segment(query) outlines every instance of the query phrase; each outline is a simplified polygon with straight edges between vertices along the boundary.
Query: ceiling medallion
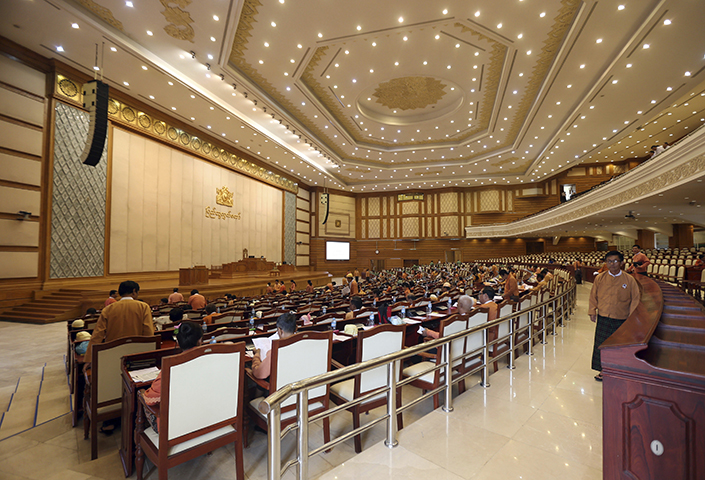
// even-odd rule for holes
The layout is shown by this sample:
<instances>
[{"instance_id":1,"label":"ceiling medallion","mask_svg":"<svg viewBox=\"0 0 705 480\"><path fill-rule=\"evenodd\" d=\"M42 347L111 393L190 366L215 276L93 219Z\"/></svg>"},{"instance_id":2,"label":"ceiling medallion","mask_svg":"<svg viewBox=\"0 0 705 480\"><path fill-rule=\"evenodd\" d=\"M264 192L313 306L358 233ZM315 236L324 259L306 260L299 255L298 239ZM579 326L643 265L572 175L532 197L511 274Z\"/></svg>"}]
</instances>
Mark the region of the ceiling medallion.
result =
<instances>
[{"instance_id":1,"label":"ceiling medallion","mask_svg":"<svg viewBox=\"0 0 705 480\"><path fill-rule=\"evenodd\" d=\"M434 105L446 95L445 89L446 85L436 78L417 76L409 76L394 79L379 84L372 95L376 98L376 102L390 109L411 110L424 108L430 105Z\"/></svg>"}]
</instances>

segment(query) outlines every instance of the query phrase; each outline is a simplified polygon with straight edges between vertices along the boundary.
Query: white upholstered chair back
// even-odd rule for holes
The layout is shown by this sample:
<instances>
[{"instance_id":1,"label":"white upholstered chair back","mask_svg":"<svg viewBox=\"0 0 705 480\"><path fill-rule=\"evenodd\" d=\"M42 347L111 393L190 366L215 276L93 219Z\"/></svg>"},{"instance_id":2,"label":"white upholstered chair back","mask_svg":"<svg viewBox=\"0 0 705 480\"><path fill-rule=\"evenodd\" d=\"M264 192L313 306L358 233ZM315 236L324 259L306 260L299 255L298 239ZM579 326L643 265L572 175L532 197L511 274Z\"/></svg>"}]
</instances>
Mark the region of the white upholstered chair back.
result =
<instances>
[{"instance_id":1,"label":"white upholstered chair back","mask_svg":"<svg viewBox=\"0 0 705 480\"><path fill-rule=\"evenodd\" d=\"M468 321L466 316L456 316L453 321L444 327L441 336L446 337L456 333L467 329ZM465 353L465 338L461 337L450 342L450 354L453 366L459 365L463 361L456 358L464 353Z\"/></svg>"},{"instance_id":2,"label":"white upholstered chair back","mask_svg":"<svg viewBox=\"0 0 705 480\"><path fill-rule=\"evenodd\" d=\"M105 349L96 349L97 361L97 379L97 403L99 404L113 400L122 398L121 358L125 356L150 351L158 348L158 341L155 337L153 341L144 343L142 342L130 342L121 344L114 347Z\"/></svg>"},{"instance_id":3,"label":"white upholstered chair back","mask_svg":"<svg viewBox=\"0 0 705 480\"><path fill-rule=\"evenodd\" d=\"M272 391L294 382L328 372L330 367L330 338L323 339L304 338L278 349L276 384L270 387ZM326 387L322 386L308 391L309 399L326 394ZM282 408L294 404L296 400L296 396L292 396L281 404Z\"/></svg>"},{"instance_id":4,"label":"white upholstered chair back","mask_svg":"<svg viewBox=\"0 0 705 480\"><path fill-rule=\"evenodd\" d=\"M204 354L184 363L172 366L170 370L169 393L168 439L171 440L237 416L239 402L241 395L239 391L240 376L244 373L240 371L241 352L219 353L211 353L209 346L203 346Z\"/></svg>"},{"instance_id":5,"label":"white upholstered chair back","mask_svg":"<svg viewBox=\"0 0 705 480\"><path fill-rule=\"evenodd\" d=\"M511 314L513 309L513 305L508 303L500 307L498 315L498 318L504 317ZM510 330L509 325L509 321L506 321L499 324L499 336L500 338L508 335Z\"/></svg>"},{"instance_id":6,"label":"white upholstered chair back","mask_svg":"<svg viewBox=\"0 0 705 480\"><path fill-rule=\"evenodd\" d=\"M362 362L400 351L403 347L404 333L402 329L397 331L386 331L364 338L362 344L363 348L361 358ZM361 374L360 385L360 390L361 394L368 392L381 387L387 385L387 366L381 366ZM399 368L395 372L399 380Z\"/></svg>"},{"instance_id":7,"label":"white upholstered chair back","mask_svg":"<svg viewBox=\"0 0 705 480\"><path fill-rule=\"evenodd\" d=\"M483 334L481 330L466 337L466 351L470 352L480 348L484 345ZM487 311L476 310L469 316L467 328L471 328L483 324L487 322L488 315Z\"/></svg>"},{"instance_id":8,"label":"white upholstered chair back","mask_svg":"<svg viewBox=\"0 0 705 480\"><path fill-rule=\"evenodd\" d=\"M519 328L524 328L522 327L528 326L529 322L530 307L532 302L532 298L523 298L518 306L520 311L522 312L518 318L518 322Z\"/></svg>"}]
</instances>

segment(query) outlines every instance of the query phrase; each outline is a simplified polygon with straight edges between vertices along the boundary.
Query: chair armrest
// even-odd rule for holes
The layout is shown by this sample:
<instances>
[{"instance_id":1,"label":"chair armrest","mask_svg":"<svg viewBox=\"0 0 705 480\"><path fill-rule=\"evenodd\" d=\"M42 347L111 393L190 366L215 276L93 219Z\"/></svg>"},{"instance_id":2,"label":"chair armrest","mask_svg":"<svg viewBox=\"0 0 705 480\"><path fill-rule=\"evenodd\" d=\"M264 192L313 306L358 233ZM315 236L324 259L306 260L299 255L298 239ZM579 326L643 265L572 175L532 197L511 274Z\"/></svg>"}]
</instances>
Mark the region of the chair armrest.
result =
<instances>
[{"instance_id":1,"label":"chair armrest","mask_svg":"<svg viewBox=\"0 0 705 480\"><path fill-rule=\"evenodd\" d=\"M436 359L437 355L438 354L434 354L426 352L420 352L418 355L421 357L431 359Z\"/></svg>"},{"instance_id":2,"label":"chair armrest","mask_svg":"<svg viewBox=\"0 0 705 480\"><path fill-rule=\"evenodd\" d=\"M266 381L261 379L256 378L252 372L251 368L247 367L246 366L245 371L248 377L256 384L261 388L266 391L269 392L270 386L269 382Z\"/></svg>"},{"instance_id":3,"label":"chair armrest","mask_svg":"<svg viewBox=\"0 0 705 480\"><path fill-rule=\"evenodd\" d=\"M344 368L344 365L337 361L333 359L331 359L331 366L336 369L343 368Z\"/></svg>"}]
</instances>

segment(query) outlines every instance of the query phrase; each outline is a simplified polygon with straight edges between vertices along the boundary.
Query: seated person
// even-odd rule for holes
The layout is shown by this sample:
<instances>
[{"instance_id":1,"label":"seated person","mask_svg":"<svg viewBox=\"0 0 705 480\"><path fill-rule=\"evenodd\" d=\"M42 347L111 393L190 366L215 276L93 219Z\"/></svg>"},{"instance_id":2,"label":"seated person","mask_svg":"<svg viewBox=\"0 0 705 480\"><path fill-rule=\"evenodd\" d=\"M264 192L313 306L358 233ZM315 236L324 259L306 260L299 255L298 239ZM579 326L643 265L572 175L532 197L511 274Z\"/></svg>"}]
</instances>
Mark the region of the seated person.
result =
<instances>
[{"instance_id":1,"label":"seated person","mask_svg":"<svg viewBox=\"0 0 705 480\"><path fill-rule=\"evenodd\" d=\"M176 323L188 319L183 309L179 307L176 307L171 309L168 316L161 316L154 319L155 328L161 331L165 324Z\"/></svg>"},{"instance_id":2,"label":"seated person","mask_svg":"<svg viewBox=\"0 0 705 480\"><path fill-rule=\"evenodd\" d=\"M363 302L360 296L355 296L351 298L349 310L345 315L344 320L349 320L355 318L356 312L362 308Z\"/></svg>"},{"instance_id":3,"label":"seated person","mask_svg":"<svg viewBox=\"0 0 705 480\"><path fill-rule=\"evenodd\" d=\"M189 298L188 303L193 310L198 310L202 309L206 306L207 302L204 296L200 294L197 289L193 289Z\"/></svg>"},{"instance_id":4,"label":"seated person","mask_svg":"<svg viewBox=\"0 0 705 480\"><path fill-rule=\"evenodd\" d=\"M311 280L307 280L306 293L312 293L314 292L314 288Z\"/></svg>"},{"instance_id":5,"label":"seated person","mask_svg":"<svg viewBox=\"0 0 705 480\"><path fill-rule=\"evenodd\" d=\"M196 322L185 321L176 327L175 332L176 339L183 353L201 344L202 328ZM149 389L143 392L143 396L146 404L151 406L159 404L161 400L161 371L155 379ZM158 432L159 421L147 412L148 420L156 432ZM172 312L179 309L175 308Z\"/></svg>"},{"instance_id":6,"label":"seated person","mask_svg":"<svg viewBox=\"0 0 705 480\"><path fill-rule=\"evenodd\" d=\"M295 334L297 328L297 324L295 315L289 312L278 317L276 325L277 325L277 334L269 338L272 339L285 339ZM260 358L260 349L255 349L252 361L252 373L256 379L265 379L269 377L271 372L271 354L268 354L264 359Z\"/></svg>"},{"instance_id":7,"label":"seated person","mask_svg":"<svg viewBox=\"0 0 705 480\"><path fill-rule=\"evenodd\" d=\"M698 258L693 264L694 267L698 267L700 268L705 267L705 254L700 254L698 257Z\"/></svg>"},{"instance_id":8,"label":"seated person","mask_svg":"<svg viewBox=\"0 0 705 480\"><path fill-rule=\"evenodd\" d=\"M475 304L475 300L471 297L467 295L463 295L459 297L457 304L458 314L468 314L473 309ZM423 336L428 337L435 339L439 338L439 333L430 329L424 328L420 332Z\"/></svg>"},{"instance_id":9,"label":"seated person","mask_svg":"<svg viewBox=\"0 0 705 480\"><path fill-rule=\"evenodd\" d=\"M214 322L213 315L216 313L217 309L215 303L210 303L206 305L205 310L207 314L203 319L203 323L204 322L208 325L213 324Z\"/></svg>"}]
</instances>

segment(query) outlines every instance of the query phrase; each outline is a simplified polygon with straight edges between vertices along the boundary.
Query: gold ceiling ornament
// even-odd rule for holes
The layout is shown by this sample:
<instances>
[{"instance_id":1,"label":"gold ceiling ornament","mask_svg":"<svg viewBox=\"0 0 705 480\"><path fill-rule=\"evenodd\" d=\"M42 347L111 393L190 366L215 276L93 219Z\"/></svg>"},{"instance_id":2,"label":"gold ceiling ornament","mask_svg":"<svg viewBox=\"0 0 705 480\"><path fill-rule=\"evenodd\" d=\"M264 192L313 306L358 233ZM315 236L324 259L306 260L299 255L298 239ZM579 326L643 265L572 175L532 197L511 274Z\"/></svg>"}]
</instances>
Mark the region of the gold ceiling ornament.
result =
<instances>
[{"instance_id":1,"label":"gold ceiling ornament","mask_svg":"<svg viewBox=\"0 0 705 480\"><path fill-rule=\"evenodd\" d=\"M92 0L76 0L79 4L88 10L106 23L120 31L124 31L123 28L123 24L115 18L110 10L98 4Z\"/></svg>"},{"instance_id":2,"label":"gold ceiling ornament","mask_svg":"<svg viewBox=\"0 0 705 480\"><path fill-rule=\"evenodd\" d=\"M231 207L233 206L234 194L229 190L227 186L223 186L222 188L216 188L216 204L224 206Z\"/></svg>"},{"instance_id":3,"label":"gold ceiling ornament","mask_svg":"<svg viewBox=\"0 0 705 480\"><path fill-rule=\"evenodd\" d=\"M217 164L226 165L237 171L246 173L251 177L260 179L266 183L294 193L298 193L299 187L295 181L276 174L237 155L210 143L165 121L155 117L150 114L140 111L138 107L110 98L109 103L108 116L109 120L117 125L125 125L130 127L132 131L137 131L151 137L206 158ZM55 77L55 94L59 99L82 109L82 83L58 74ZM69 96L76 88L74 96Z\"/></svg>"},{"instance_id":4,"label":"gold ceiling ornament","mask_svg":"<svg viewBox=\"0 0 705 480\"><path fill-rule=\"evenodd\" d=\"M393 79L379 84L372 95L376 98L376 102L390 109L411 110L418 109L422 109L428 106L437 104L447 93L445 90L446 85L436 78L419 76L407 76Z\"/></svg>"},{"instance_id":5,"label":"gold ceiling ornament","mask_svg":"<svg viewBox=\"0 0 705 480\"><path fill-rule=\"evenodd\" d=\"M165 8L161 13L170 24L164 27L165 32L174 38L181 40L186 40L194 43L194 39L195 33L193 28L190 24L194 22L189 13L181 9L191 4L191 0L160 0L160 2ZM176 3L177 7L170 6Z\"/></svg>"}]
</instances>

